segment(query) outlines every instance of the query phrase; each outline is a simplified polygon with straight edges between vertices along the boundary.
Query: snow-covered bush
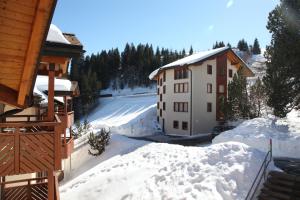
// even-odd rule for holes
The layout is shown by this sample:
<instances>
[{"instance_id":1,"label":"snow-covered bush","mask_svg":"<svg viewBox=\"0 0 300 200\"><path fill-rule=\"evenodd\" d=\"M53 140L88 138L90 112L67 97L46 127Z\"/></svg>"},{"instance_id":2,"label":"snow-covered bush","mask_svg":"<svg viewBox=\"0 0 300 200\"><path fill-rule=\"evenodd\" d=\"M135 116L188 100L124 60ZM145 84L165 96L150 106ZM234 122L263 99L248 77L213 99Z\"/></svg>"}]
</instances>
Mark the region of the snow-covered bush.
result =
<instances>
[{"instance_id":1,"label":"snow-covered bush","mask_svg":"<svg viewBox=\"0 0 300 200\"><path fill-rule=\"evenodd\" d=\"M102 128L104 129L101 129L100 133L96 134L98 133L94 134L95 133L91 132L88 138L88 143L90 146L91 150L88 150L88 153L93 156L98 156L102 154L105 150L105 146L108 145L110 138L110 131L106 129Z\"/></svg>"},{"instance_id":2,"label":"snow-covered bush","mask_svg":"<svg viewBox=\"0 0 300 200\"><path fill-rule=\"evenodd\" d=\"M78 121L75 123L75 127L73 129L73 135L76 140L78 138L89 133L90 131L91 126L89 122L88 122L86 118L83 123L81 123Z\"/></svg>"}]
</instances>

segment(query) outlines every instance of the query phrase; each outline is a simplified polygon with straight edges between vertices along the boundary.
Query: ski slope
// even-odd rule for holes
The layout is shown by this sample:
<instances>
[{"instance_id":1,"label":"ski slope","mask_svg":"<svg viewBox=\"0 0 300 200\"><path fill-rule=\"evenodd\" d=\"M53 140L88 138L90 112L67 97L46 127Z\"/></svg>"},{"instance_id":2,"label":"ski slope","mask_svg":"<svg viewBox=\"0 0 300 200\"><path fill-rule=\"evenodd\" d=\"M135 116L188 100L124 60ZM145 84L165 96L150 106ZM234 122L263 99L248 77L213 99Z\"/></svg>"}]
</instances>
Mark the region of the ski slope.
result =
<instances>
[{"instance_id":1,"label":"ski slope","mask_svg":"<svg viewBox=\"0 0 300 200\"><path fill-rule=\"evenodd\" d=\"M159 128L156 121L156 95L152 94L145 94L141 95L115 96L114 97L102 98L99 101L99 106L89 115L87 119L92 124L93 129L98 130L104 127L110 127L111 132L129 136L138 136L151 135L155 133Z\"/></svg>"}]
</instances>

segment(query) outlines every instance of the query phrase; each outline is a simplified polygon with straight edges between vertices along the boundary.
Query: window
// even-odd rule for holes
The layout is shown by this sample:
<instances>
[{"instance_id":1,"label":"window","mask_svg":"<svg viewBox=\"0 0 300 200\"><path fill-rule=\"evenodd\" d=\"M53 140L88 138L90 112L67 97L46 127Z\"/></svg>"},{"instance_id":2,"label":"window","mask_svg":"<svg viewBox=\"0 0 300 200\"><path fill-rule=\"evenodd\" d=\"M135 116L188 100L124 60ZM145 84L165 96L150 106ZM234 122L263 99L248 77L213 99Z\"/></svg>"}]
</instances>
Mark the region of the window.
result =
<instances>
[{"instance_id":1,"label":"window","mask_svg":"<svg viewBox=\"0 0 300 200\"><path fill-rule=\"evenodd\" d=\"M219 85L219 93L224 93L224 85Z\"/></svg>"},{"instance_id":2,"label":"window","mask_svg":"<svg viewBox=\"0 0 300 200\"><path fill-rule=\"evenodd\" d=\"M177 121L173 121L173 127L174 129L178 129L179 127L179 122Z\"/></svg>"},{"instance_id":3,"label":"window","mask_svg":"<svg viewBox=\"0 0 300 200\"><path fill-rule=\"evenodd\" d=\"M188 78L188 70L185 68L180 68L178 69L174 69L174 77L175 81L177 79L183 79Z\"/></svg>"},{"instance_id":4,"label":"window","mask_svg":"<svg viewBox=\"0 0 300 200\"><path fill-rule=\"evenodd\" d=\"M162 101L162 94L160 94L160 101Z\"/></svg>"},{"instance_id":5,"label":"window","mask_svg":"<svg viewBox=\"0 0 300 200\"><path fill-rule=\"evenodd\" d=\"M160 117L162 117L162 109L160 109Z\"/></svg>"},{"instance_id":6,"label":"window","mask_svg":"<svg viewBox=\"0 0 300 200\"><path fill-rule=\"evenodd\" d=\"M166 86L164 84L163 89L163 94L167 93L166 92Z\"/></svg>"},{"instance_id":7,"label":"window","mask_svg":"<svg viewBox=\"0 0 300 200\"><path fill-rule=\"evenodd\" d=\"M188 86L189 88L188 83L175 83L174 86L174 93L187 93L188 91Z\"/></svg>"},{"instance_id":8,"label":"window","mask_svg":"<svg viewBox=\"0 0 300 200\"><path fill-rule=\"evenodd\" d=\"M229 77L232 78L233 77L233 73L232 69L229 69Z\"/></svg>"},{"instance_id":9,"label":"window","mask_svg":"<svg viewBox=\"0 0 300 200\"><path fill-rule=\"evenodd\" d=\"M182 129L184 130L188 130L188 122L182 122Z\"/></svg>"},{"instance_id":10,"label":"window","mask_svg":"<svg viewBox=\"0 0 300 200\"><path fill-rule=\"evenodd\" d=\"M164 71L163 76L163 82L167 81L166 80L166 71Z\"/></svg>"},{"instance_id":11,"label":"window","mask_svg":"<svg viewBox=\"0 0 300 200\"><path fill-rule=\"evenodd\" d=\"M212 112L212 103L208 102L210 103L207 103L207 112Z\"/></svg>"},{"instance_id":12,"label":"window","mask_svg":"<svg viewBox=\"0 0 300 200\"><path fill-rule=\"evenodd\" d=\"M162 86L162 77L160 80L160 86Z\"/></svg>"},{"instance_id":13,"label":"window","mask_svg":"<svg viewBox=\"0 0 300 200\"><path fill-rule=\"evenodd\" d=\"M158 96L160 91L158 87L157 89L157 94Z\"/></svg>"},{"instance_id":14,"label":"window","mask_svg":"<svg viewBox=\"0 0 300 200\"><path fill-rule=\"evenodd\" d=\"M159 107L159 102L157 102L157 109L159 109L160 105Z\"/></svg>"},{"instance_id":15,"label":"window","mask_svg":"<svg viewBox=\"0 0 300 200\"><path fill-rule=\"evenodd\" d=\"M188 112L188 102L174 102L174 112Z\"/></svg>"},{"instance_id":16,"label":"window","mask_svg":"<svg viewBox=\"0 0 300 200\"><path fill-rule=\"evenodd\" d=\"M167 103L163 102L163 110L166 110L166 104Z\"/></svg>"},{"instance_id":17,"label":"window","mask_svg":"<svg viewBox=\"0 0 300 200\"><path fill-rule=\"evenodd\" d=\"M159 116L157 116L157 122L159 122Z\"/></svg>"},{"instance_id":18,"label":"window","mask_svg":"<svg viewBox=\"0 0 300 200\"><path fill-rule=\"evenodd\" d=\"M212 65L207 65L207 74L212 74Z\"/></svg>"},{"instance_id":19,"label":"window","mask_svg":"<svg viewBox=\"0 0 300 200\"><path fill-rule=\"evenodd\" d=\"M207 93L212 93L212 84L208 83L207 86Z\"/></svg>"}]
</instances>

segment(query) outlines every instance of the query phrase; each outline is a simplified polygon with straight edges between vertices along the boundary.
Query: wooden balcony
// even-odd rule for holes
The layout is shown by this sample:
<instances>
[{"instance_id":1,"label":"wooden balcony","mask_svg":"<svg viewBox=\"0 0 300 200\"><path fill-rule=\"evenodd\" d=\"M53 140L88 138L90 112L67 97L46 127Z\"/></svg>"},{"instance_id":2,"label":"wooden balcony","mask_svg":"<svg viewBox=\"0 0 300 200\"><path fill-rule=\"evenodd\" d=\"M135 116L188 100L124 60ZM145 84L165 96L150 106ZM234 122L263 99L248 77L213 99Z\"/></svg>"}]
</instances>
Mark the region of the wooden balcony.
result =
<instances>
[{"instance_id":1,"label":"wooden balcony","mask_svg":"<svg viewBox=\"0 0 300 200\"><path fill-rule=\"evenodd\" d=\"M1 194L0 199L7 200L28 199L44 200L48 200L48 181L47 177L43 177L41 178L37 178L21 180L6 182L0 182L1 188ZM58 190L58 182L57 177L55 177L54 188L54 193L55 199L57 199L58 195L59 194L56 194Z\"/></svg>"},{"instance_id":2,"label":"wooden balcony","mask_svg":"<svg viewBox=\"0 0 300 200\"><path fill-rule=\"evenodd\" d=\"M39 121L30 122L32 121L21 122L23 121L13 122L9 121L4 123L0 123L0 176L15 175L20 174L40 172L50 170L54 171L61 169L61 142L60 121L56 116L56 121L51 122Z\"/></svg>"},{"instance_id":3,"label":"wooden balcony","mask_svg":"<svg viewBox=\"0 0 300 200\"><path fill-rule=\"evenodd\" d=\"M62 112L58 112L56 113L59 117L62 123L62 126L65 128L70 128L74 123L74 111L70 111L72 112L65 112L67 113Z\"/></svg>"}]
</instances>

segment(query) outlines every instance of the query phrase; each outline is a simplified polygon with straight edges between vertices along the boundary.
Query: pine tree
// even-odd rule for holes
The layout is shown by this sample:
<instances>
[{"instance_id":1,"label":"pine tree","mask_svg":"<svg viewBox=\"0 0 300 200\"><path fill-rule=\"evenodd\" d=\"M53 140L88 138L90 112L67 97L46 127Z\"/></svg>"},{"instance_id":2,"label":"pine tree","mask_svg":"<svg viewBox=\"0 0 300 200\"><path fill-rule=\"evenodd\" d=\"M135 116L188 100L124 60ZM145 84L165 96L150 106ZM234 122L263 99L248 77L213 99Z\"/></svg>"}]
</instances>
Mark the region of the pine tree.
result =
<instances>
[{"instance_id":1,"label":"pine tree","mask_svg":"<svg viewBox=\"0 0 300 200\"><path fill-rule=\"evenodd\" d=\"M192 55L194 53L193 48L191 45L189 52L189 55Z\"/></svg>"},{"instance_id":2,"label":"pine tree","mask_svg":"<svg viewBox=\"0 0 300 200\"><path fill-rule=\"evenodd\" d=\"M269 13L267 28L272 35L271 44L267 47L265 55L267 60L266 64L267 66L266 75L263 81L266 86L268 98L267 104L272 107L275 115L283 118L291 109L299 107L300 101L300 48L299 49L300 43L300 4L299 0L281 0L280 4L274 10Z\"/></svg>"},{"instance_id":3,"label":"pine tree","mask_svg":"<svg viewBox=\"0 0 300 200\"><path fill-rule=\"evenodd\" d=\"M253 45L253 47L251 51L254 55L261 54L261 51L259 43L257 38L255 38Z\"/></svg>"},{"instance_id":4,"label":"pine tree","mask_svg":"<svg viewBox=\"0 0 300 200\"><path fill-rule=\"evenodd\" d=\"M262 108L265 104L266 100L266 89L259 77L255 83L255 84L250 87L249 98L250 108L250 112L251 118L258 117L262 116L261 115Z\"/></svg>"},{"instance_id":5,"label":"pine tree","mask_svg":"<svg viewBox=\"0 0 300 200\"><path fill-rule=\"evenodd\" d=\"M228 96L226 104L225 114L225 118L229 120L236 120L240 118L248 118L249 116L249 111L250 109L248 100L247 87L247 83L246 79L242 74L242 70L240 69L236 75L235 73L232 80L228 85Z\"/></svg>"},{"instance_id":6,"label":"pine tree","mask_svg":"<svg viewBox=\"0 0 300 200\"><path fill-rule=\"evenodd\" d=\"M244 39L240 39L242 40L239 40L237 47L237 48L241 51L249 52L249 48L247 43Z\"/></svg>"}]
</instances>

